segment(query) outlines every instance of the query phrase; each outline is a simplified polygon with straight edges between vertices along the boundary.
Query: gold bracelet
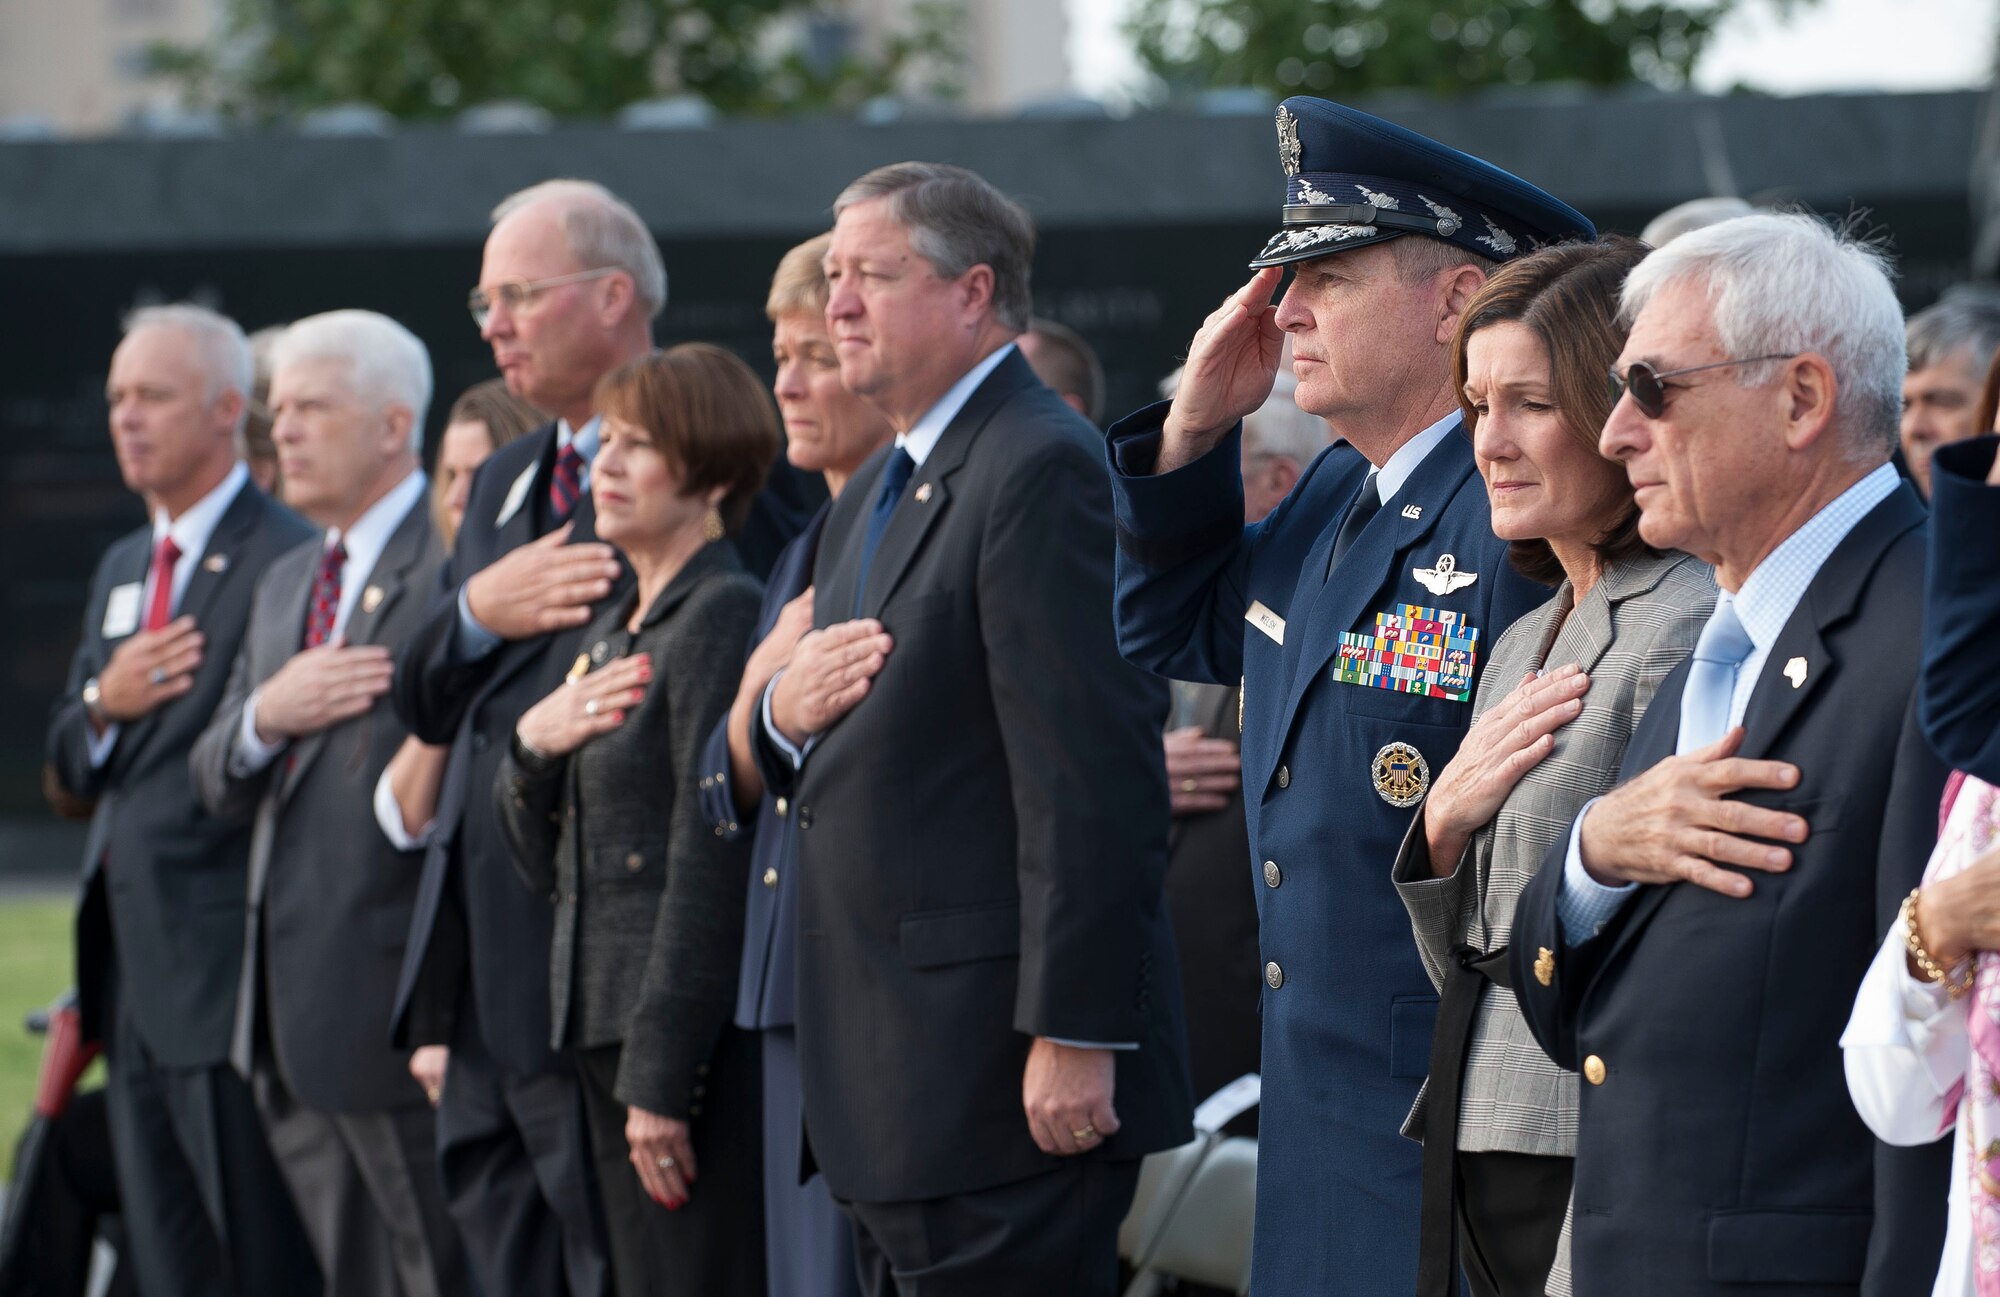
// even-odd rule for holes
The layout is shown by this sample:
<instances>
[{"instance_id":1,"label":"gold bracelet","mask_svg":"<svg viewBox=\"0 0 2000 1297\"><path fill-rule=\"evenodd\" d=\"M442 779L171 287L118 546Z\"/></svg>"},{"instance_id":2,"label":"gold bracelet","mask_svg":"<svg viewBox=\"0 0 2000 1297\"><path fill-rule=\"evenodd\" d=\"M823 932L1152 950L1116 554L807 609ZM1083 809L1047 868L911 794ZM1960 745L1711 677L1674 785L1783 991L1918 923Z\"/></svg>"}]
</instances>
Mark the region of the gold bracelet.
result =
<instances>
[{"instance_id":1,"label":"gold bracelet","mask_svg":"<svg viewBox=\"0 0 2000 1297\"><path fill-rule=\"evenodd\" d=\"M1910 958L1926 981L1943 986L1951 1000L1957 1000L1973 988L1976 976L1976 965L1969 959L1962 962L1964 973L1961 979L1954 981L1951 976L1951 970L1939 964L1924 946L1918 932L1916 914L1921 887L1912 891L1901 905L1900 919L1906 931L1906 948Z\"/></svg>"}]
</instances>

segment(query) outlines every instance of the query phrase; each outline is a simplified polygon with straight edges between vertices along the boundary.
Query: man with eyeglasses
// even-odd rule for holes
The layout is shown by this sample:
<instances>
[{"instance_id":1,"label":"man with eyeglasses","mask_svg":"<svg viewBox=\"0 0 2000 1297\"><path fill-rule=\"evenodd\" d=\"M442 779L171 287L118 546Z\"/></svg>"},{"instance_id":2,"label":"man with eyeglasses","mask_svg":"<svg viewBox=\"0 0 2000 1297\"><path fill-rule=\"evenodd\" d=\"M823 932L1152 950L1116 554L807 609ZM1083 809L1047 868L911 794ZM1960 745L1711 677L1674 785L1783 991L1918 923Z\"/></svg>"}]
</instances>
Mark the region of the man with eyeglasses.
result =
<instances>
[{"instance_id":1,"label":"man with eyeglasses","mask_svg":"<svg viewBox=\"0 0 2000 1297\"><path fill-rule=\"evenodd\" d=\"M599 437L590 397L600 376L651 349L651 322L666 302L666 277L658 247L633 209L596 184L558 179L523 190L497 205L470 309L511 392L555 417L551 424L498 450L478 468L438 605L399 655L393 692L397 714L423 742L452 745L433 822L413 839L394 806L377 806L390 840L428 846L393 1022L398 1045L449 1044L452 1054L438 1105L437 1134L443 1188L485 1295L602 1297L612 1289L579 1092L571 1061L551 1050L547 972L551 906L519 885L490 805L495 772L522 711L546 691L545 663L570 660L593 605L632 580L611 548L595 540L588 477Z\"/></svg>"},{"instance_id":2,"label":"man with eyeglasses","mask_svg":"<svg viewBox=\"0 0 2000 1297\"><path fill-rule=\"evenodd\" d=\"M1621 395L1601 435L1601 452L1626 466L1649 545L1689 551L1714 565L1721 595L1690 660L1666 677L1626 751L1619 788L1586 806L1518 902L1511 946L1512 981L1539 1044L1583 1076L1574 1184L1573 1271L1576 1292L1631 1294L1906 1294L1929 1291L1943 1237L1944 1166L1926 1151L1881 1151L1849 1101L1838 1045L1857 987L1929 854L1944 772L1918 731L1912 698L1920 657L1926 526L1923 504L1892 467L1905 358L1900 310L1881 254L1804 215L1749 215L1681 236L1643 261L1622 289L1631 334L1612 378Z\"/></svg>"}]
</instances>

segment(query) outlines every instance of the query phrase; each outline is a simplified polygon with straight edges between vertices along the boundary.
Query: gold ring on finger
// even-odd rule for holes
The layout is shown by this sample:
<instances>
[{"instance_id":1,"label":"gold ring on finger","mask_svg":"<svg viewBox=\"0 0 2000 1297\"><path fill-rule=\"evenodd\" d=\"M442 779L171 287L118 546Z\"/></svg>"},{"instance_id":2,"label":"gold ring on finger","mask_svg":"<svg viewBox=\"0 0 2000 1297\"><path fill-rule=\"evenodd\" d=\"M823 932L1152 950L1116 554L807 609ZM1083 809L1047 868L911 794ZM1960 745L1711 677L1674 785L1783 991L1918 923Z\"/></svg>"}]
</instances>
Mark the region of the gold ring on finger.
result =
<instances>
[{"instance_id":1,"label":"gold ring on finger","mask_svg":"<svg viewBox=\"0 0 2000 1297\"><path fill-rule=\"evenodd\" d=\"M1072 1131L1073 1138L1079 1141L1088 1141L1098 1138L1098 1133L1092 1124L1088 1124L1084 1128Z\"/></svg>"},{"instance_id":2,"label":"gold ring on finger","mask_svg":"<svg viewBox=\"0 0 2000 1297\"><path fill-rule=\"evenodd\" d=\"M1184 793L1192 794L1199 790L1199 785L1197 779L1193 778L1187 778L1182 781L1181 788Z\"/></svg>"},{"instance_id":3,"label":"gold ring on finger","mask_svg":"<svg viewBox=\"0 0 2000 1297\"><path fill-rule=\"evenodd\" d=\"M590 698L584 705L584 713L588 716L594 717L599 714L600 708L599 700L595 698Z\"/></svg>"}]
</instances>

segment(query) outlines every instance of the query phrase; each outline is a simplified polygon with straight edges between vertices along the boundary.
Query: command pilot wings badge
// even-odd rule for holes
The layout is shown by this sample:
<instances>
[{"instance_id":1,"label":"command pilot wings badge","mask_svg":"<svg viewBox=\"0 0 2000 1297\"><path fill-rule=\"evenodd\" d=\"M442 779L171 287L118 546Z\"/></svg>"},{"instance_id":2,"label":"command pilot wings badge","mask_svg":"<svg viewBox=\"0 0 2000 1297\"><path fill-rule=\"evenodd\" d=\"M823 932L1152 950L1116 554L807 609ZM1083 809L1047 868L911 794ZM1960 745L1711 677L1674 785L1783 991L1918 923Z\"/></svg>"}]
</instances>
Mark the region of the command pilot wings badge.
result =
<instances>
[{"instance_id":1,"label":"command pilot wings badge","mask_svg":"<svg viewBox=\"0 0 2000 1297\"><path fill-rule=\"evenodd\" d=\"M1413 569L1413 574L1421 585L1435 595L1448 595L1473 584L1478 578L1478 574L1458 571L1455 558L1450 552L1439 556L1433 567Z\"/></svg>"}]
</instances>

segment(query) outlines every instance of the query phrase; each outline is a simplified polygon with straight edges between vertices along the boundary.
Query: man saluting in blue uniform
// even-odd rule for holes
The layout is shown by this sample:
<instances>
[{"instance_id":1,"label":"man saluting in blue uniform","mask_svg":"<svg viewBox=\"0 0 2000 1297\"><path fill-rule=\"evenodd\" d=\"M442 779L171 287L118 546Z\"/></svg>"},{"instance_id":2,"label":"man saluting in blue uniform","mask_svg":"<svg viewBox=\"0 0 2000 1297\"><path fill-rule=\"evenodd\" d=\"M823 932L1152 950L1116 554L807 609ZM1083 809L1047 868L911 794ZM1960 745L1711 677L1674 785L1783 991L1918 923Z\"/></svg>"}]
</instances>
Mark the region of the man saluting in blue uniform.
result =
<instances>
[{"instance_id":1,"label":"man saluting in blue uniform","mask_svg":"<svg viewBox=\"0 0 2000 1297\"><path fill-rule=\"evenodd\" d=\"M1194 339L1176 397L1116 424L1110 435L1118 526L1117 610L1120 644L1128 659L1172 678L1242 683L1242 764L1263 955L1263 1098L1253 1286L1259 1297L1399 1294L1416 1288L1420 1149L1397 1134L1426 1070L1436 1005L1388 871L1430 778L1458 749L1487 649L1507 625L1550 594L1509 569L1463 429L1448 354L1458 316L1495 266L1545 243L1596 236L1588 219L1544 192L1486 163L1343 105L1295 96L1276 113L1286 192L1282 228L1253 262L1257 274L1208 318ZM1300 407L1325 418L1346 444L1322 453L1274 513L1243 528L1239 421L1267 397L1289 333ZM1270 304L1287 263L1298 270L1283 298Z\"/></svg>"}]
</instances>

